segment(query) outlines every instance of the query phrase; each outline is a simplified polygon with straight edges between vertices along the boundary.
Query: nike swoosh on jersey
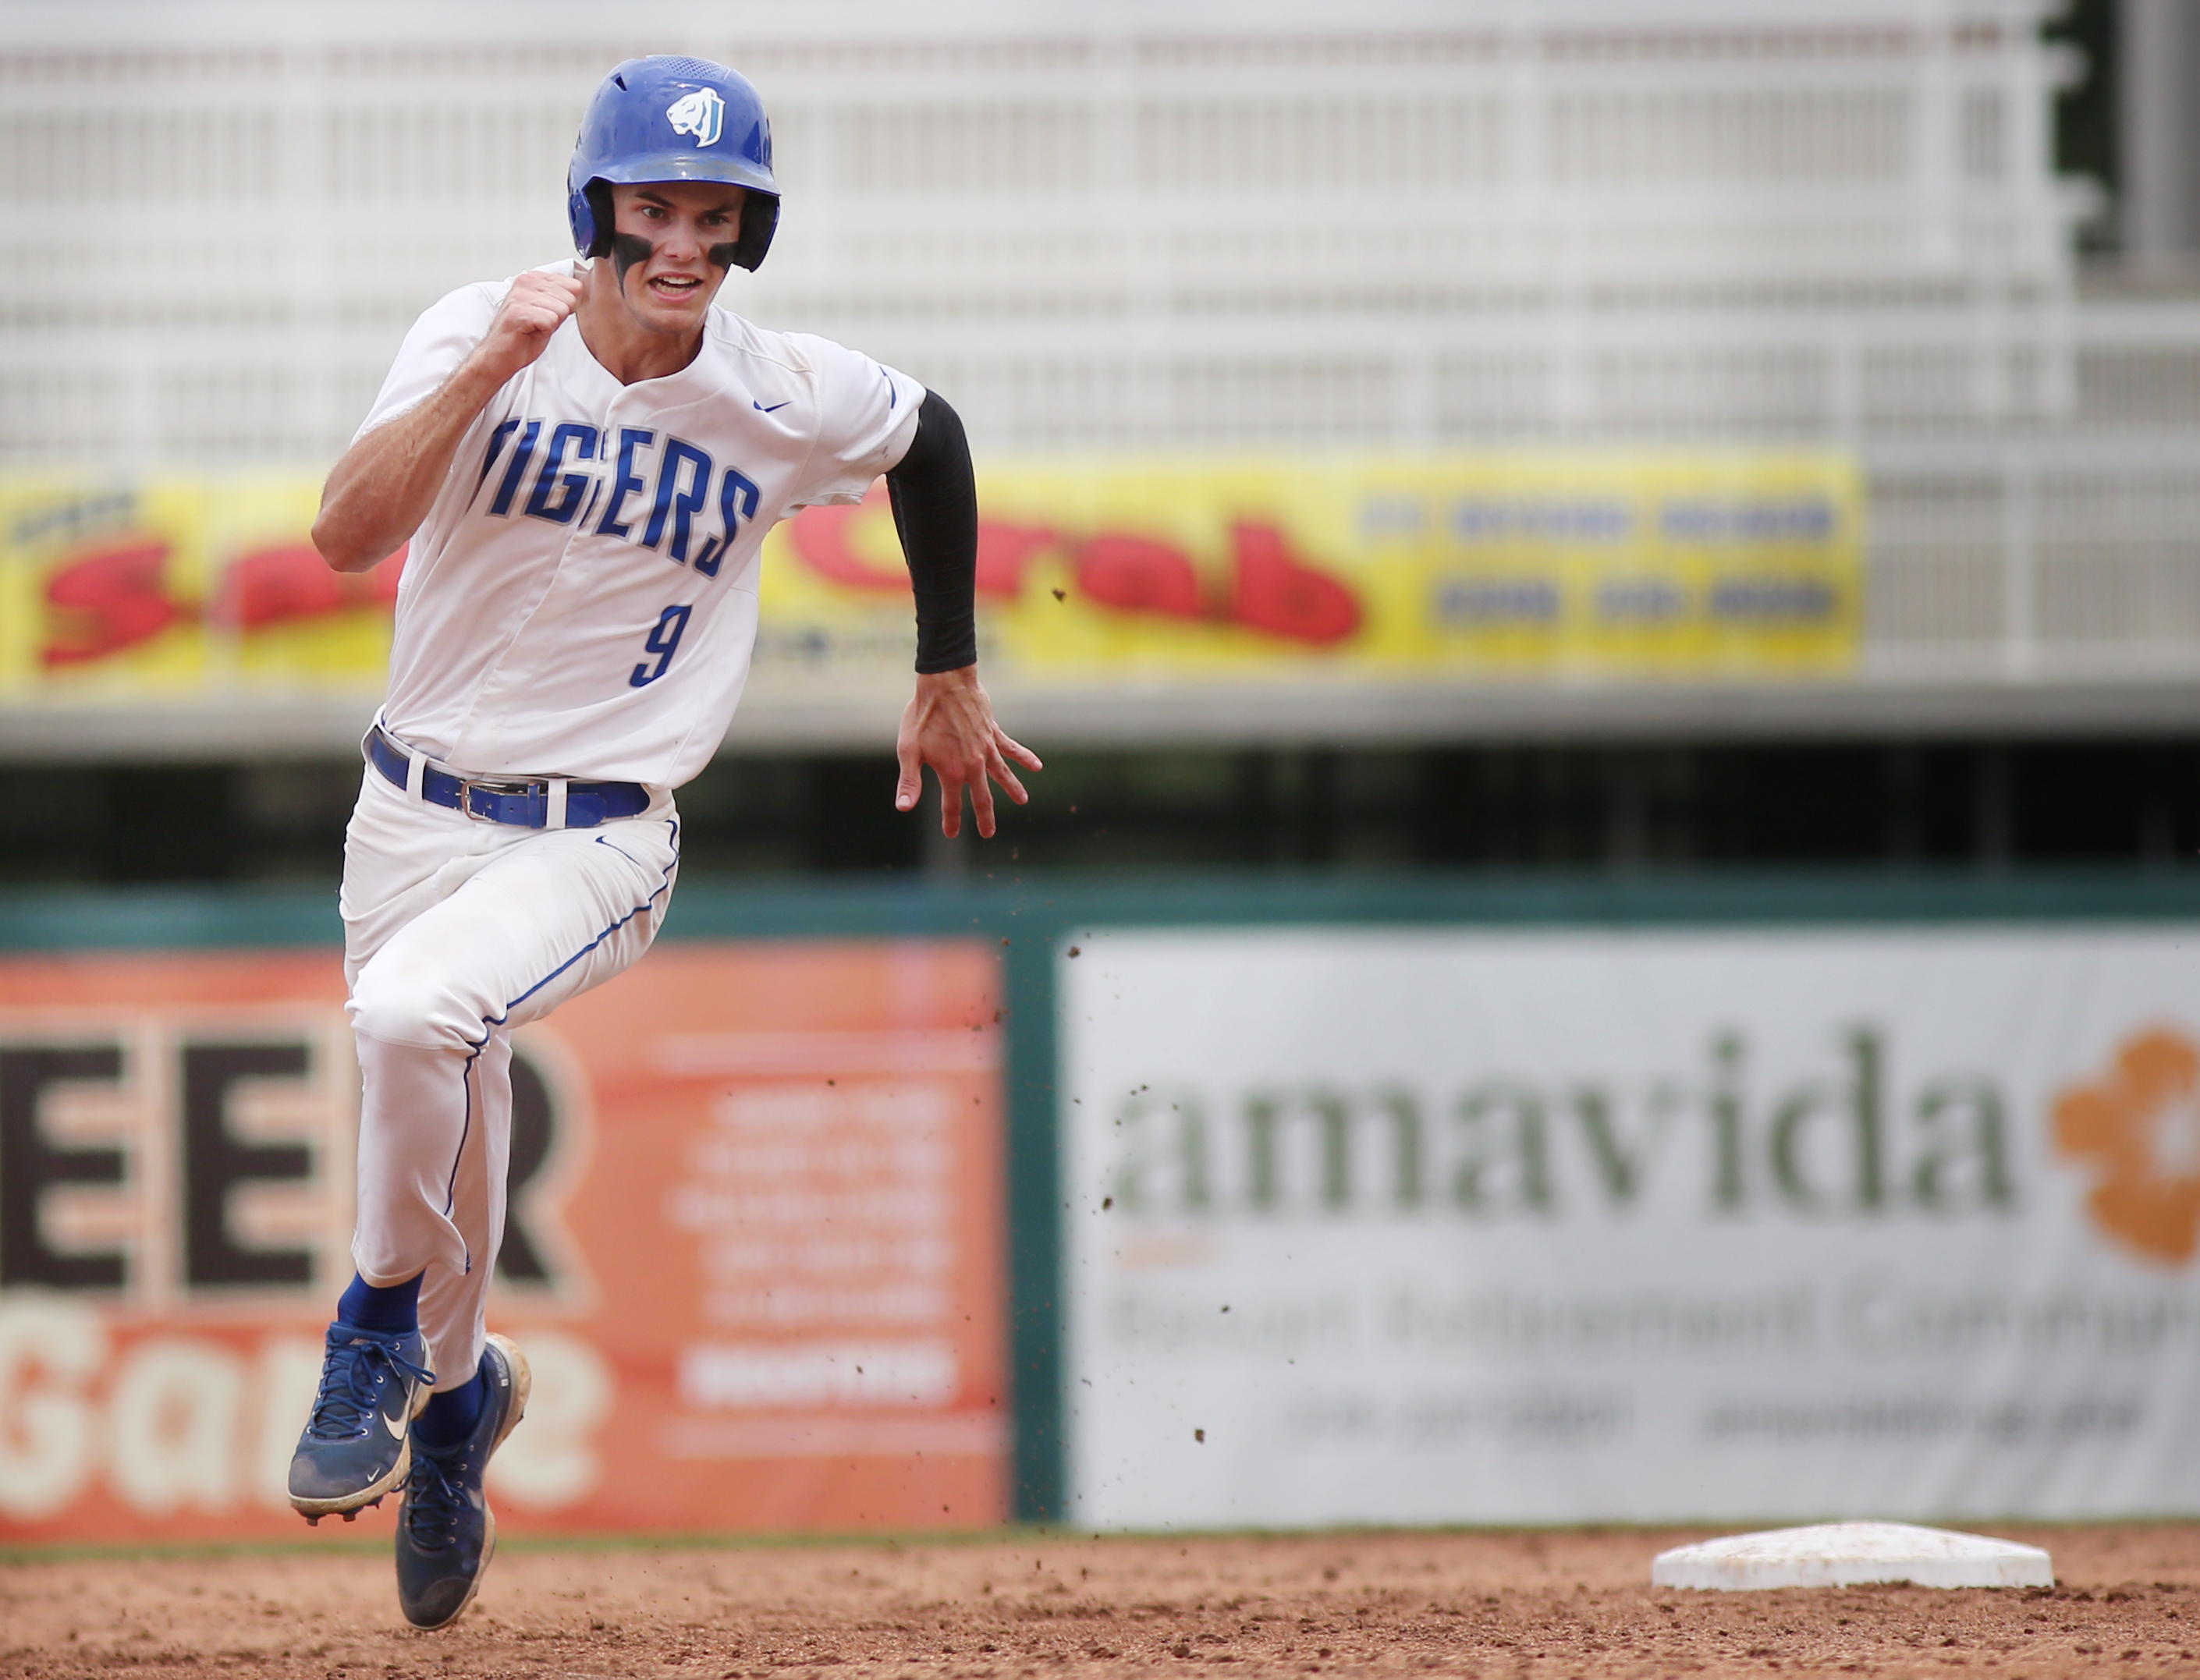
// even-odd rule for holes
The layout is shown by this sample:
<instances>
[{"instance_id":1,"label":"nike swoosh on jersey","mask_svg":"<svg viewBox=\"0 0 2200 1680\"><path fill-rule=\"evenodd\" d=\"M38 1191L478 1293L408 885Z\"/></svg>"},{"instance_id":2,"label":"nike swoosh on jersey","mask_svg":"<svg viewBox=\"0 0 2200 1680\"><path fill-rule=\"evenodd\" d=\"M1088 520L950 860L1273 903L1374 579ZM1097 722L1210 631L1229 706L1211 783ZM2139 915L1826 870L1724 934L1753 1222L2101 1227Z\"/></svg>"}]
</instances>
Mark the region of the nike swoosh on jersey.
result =
<instances>
[{"instance_id":1,"label":"nike swoosh on jersey","mask_svg":"<svg viewBox=\"0 0 2200 1680\"><path fill-rule=\"evenodd\" d=\"M769 414L787 405L792 400L787 400L767 407L759 401L752 400L753 405L758 411Z\"/></svg>"}]
</instances>

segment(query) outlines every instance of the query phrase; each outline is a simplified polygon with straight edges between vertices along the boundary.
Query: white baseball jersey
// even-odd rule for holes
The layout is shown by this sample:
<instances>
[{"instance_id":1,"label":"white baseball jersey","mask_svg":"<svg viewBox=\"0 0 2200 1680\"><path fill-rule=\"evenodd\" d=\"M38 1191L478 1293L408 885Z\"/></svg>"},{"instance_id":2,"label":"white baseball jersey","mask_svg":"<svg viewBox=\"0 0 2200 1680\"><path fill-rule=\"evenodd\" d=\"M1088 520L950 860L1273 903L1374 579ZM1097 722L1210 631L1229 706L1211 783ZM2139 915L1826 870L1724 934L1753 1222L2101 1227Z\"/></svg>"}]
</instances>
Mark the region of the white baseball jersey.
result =
<instances>
[{"instance_id":1,"label":"white baseball jersey","mask_svg":"<svg viewBox=\"0 0 2200 1680\"><path fill-rule=\"evenodd\" d=\"M771 526L805 505L856 502L910 447L923 389L908 376L826 339L769 331L713 306L696 359L678 373L623 386L595 360L569 318L537 360L504 386L466 432L447 480L411 545L398 597L384 725L404 743L459 772L484 776L555 776L679 786L704 768L726 732L748 673L757 621L760 545ZM484 335L511 281L463 287L431 306L410 330L360 434L405 411L437 389Z\"/></svg>"}]
</instances>

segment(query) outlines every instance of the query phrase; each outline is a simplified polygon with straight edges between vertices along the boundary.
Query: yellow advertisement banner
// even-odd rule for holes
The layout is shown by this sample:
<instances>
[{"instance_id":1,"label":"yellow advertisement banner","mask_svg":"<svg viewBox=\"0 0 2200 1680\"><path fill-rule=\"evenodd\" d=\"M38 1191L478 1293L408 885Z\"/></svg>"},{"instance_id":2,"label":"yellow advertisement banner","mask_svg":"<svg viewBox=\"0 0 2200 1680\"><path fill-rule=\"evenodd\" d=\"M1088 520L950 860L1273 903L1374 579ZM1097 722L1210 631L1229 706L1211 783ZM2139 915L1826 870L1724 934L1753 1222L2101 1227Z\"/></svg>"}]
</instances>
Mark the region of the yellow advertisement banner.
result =
<instances>
[{"instance_id":1,"label":"yellow advertisement banner","mask_svg":"<svg viewBox=\"0 0 2200 1680\"><path fill-rule=\"evenodd\" d=\"M339 576L323 563L307 538L319 499L319 475L293 474L247 477L154 476L117 484L58 480L0 480L0 692L12 698L181 698L207 689L378 689L385 671L400 564L385 563L364 576Z\"/></svg>"},{"instance_id":2,"label":"yellow advertisement banner","mask_svg":"<svg viewBox=\"0 0 2200 1680\"><path fill-rule=\"evenodd\" d=\"M1839 454L1699 451L1671 453L1527 452L1451 457L1031 463L981 471L978 586L981 644L989 672L1027 680L1210 680L1325 671L1365 681L1551 676L1808 678L1840 674L1854 663L1863 615L1864 493L1855 463ZM0 692L13 698L178 694L196 690L372 688L381 680L401 553L361 578L329 573L307 541L319 481L294 475L148 479L121 485L48 479L0 481ZM911 595L883 484L861 506L811 509L775 530L766 547L758 672L834 677L908 668Z\"/></svg>"}]
</instances>

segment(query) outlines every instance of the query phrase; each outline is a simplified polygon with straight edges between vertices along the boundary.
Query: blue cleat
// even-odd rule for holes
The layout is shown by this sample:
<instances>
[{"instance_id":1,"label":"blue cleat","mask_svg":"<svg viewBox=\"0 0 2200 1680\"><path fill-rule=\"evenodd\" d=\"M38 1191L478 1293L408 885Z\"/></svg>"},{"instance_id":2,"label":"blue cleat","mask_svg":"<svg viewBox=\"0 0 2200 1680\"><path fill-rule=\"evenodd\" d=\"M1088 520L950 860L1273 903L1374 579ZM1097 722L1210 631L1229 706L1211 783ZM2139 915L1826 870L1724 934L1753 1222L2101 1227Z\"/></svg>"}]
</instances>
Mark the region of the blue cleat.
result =
<instances>
[{"instance_id":1,"label":"blue cleat","mask_svg":"<svg viewBox=\"0 0 2200 1680\"><path fill-rule=\"evenodd\" d=\"M409 1422L426 1403L434 1384L424 1340L417 1331L395 1334L367 1331L338 1322L330 1325L319 1390L289 1471L289 1502L312 1523L335 1513L350 1515L380 1499L403 1481L409 1466Z\"/></svg>"},{"instance_id":2,"label":"blue cleat","mask_svg":"<svg viewBox=\"0 0 2200 1680\"><path fill-rule=\"evenodd\" d=\"M397 1524L396 1565L401 1606L409 1622L424 1630L443 1626L457 1618L472 1601L495 1549L495 1523L483 1492L483 1478L489 1458L524 1414L531 1381L528 1361L513 1343L500 1335L490 1335L480 1366L489 1390L480 1417L471 1436L454 1447L436 1451L422 1444L414 1450Z\"/></svg>"}]
</instances>

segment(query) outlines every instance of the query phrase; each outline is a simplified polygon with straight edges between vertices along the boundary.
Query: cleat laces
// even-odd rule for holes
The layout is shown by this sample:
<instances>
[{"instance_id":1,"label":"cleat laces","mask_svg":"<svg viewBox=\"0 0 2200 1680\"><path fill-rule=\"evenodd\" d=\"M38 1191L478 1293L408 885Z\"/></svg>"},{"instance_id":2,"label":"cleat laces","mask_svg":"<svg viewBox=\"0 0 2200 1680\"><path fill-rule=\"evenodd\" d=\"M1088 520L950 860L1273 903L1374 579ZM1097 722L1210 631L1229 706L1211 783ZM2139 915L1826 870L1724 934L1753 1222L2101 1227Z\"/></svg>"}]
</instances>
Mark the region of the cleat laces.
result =
<instances>
[{"instance_id":1,"label":"cleat laces","mask_svg":"<svg viewBox=\"0 0 2200 1680\"><path fill-rule=\"evenodd\" d=\"M366 1433L379 1404L383 1383L401 1375L432 1385L433 1373L404 1357L396 1349L401 1338L348 1329L340 1345L335 1339L337 1332L332 1327L320 1385L307 1432L313 1439L331 1440L354 1438Z\"/></svg>"},{"instance_id":2,"label":"cleat laces","mask_svg":"<svg viewBox=\"0 0 2200 1680\"><path fill-rule=\"evenodd\" d=\"M467 1474L467 1455L462 1450L443 1460L423 1448L413 1454L412 1473L401 1514L412 1546L424 1552L442 1551L455 1543L459 1515L471 1505Z\"/></svg>"}]
</instances>

